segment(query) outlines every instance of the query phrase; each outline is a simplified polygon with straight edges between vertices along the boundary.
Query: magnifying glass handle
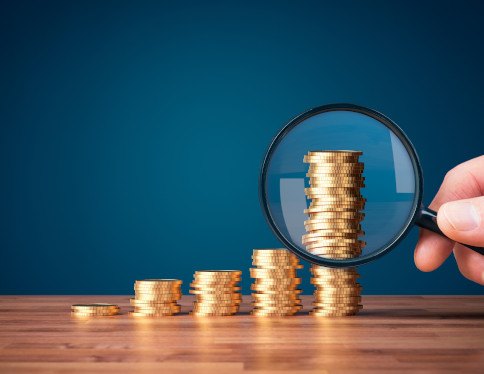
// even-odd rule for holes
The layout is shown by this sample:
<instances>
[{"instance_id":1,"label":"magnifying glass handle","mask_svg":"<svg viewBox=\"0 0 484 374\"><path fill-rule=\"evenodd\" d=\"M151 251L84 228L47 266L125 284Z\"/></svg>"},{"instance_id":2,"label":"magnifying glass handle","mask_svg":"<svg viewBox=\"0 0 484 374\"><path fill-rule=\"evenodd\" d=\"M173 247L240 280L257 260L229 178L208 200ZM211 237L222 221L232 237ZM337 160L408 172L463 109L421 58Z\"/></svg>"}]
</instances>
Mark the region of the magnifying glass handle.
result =
<instances>
[{"instance_id":1,"label":"magnifying glass handle","mask_svg":"<svg viewBox=\"0 0 484 374\"><path fill-rule=\"evenodd\" d=\"M423 206L419 215L416 220L416 225L422 228L427 229L442 236L446 237L444 233L440 229L437 224L436 217L437 219L437 212ZM459 243L470 249L484 256L484 248L472 246L465 244Z\"/></svg>"}]
</instances>

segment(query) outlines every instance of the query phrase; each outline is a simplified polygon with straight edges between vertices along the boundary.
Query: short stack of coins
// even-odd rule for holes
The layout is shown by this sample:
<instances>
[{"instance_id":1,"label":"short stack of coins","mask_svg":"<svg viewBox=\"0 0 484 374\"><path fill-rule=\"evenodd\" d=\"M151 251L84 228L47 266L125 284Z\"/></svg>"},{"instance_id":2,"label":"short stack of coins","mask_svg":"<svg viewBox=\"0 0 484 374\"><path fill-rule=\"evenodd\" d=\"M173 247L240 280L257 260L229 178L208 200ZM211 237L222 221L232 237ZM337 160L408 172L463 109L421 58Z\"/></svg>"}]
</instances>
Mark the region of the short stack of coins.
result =
<instances>
[{"instance_id":1,"label":"short stack of coins","mask_svg":"<svg viewBox=\"0 0 484 374\"><path fill-rule=\"evenodd\" d=\"M303 308L299 296L301 291L298 287L302 279L297 277L297 270L302 268L297 257L286 249L253 249L252 263L255 267L250 269L250 274L255 280L251 287L254 307L251 313L256 316L288 316L293 315Z\"/></svg>"},{"instance_id":2,"label":"short stack of coins","mask_svg":"<svg viewBox=\"0 0 484 374\"><path fill-rule=\"evenodd\" d=\"M110 316L117 315L120 309L118 305L113 304L101 303L95 303L93 304L75 304L71 306L71 315L78 317L89 317L106 316Z\"/></svg>"},{"instance_id":3,"label":"short stack of coins","mask_svg":"<svg viewBox=\"0 0 484 374\"><path fill-rule=\"evenodd\" d=\"M175 315L181 311L181 306L176 302L180 300L182 295L181 288L182 281L177 279L146 279L144 280L137 280L134 285L135 294L135 298L130 299L130 304L134 307L134 311L130 314L136 317L159 317Z\"/></svg>"},{"instance_id":4,"label":"short stack of coins","mask_svg":"<svg viewBox=\"0 0 484 374\"><path fill-rule=\"evenodd\" d=\"M242 273L240 270L208 270L204 271L196 271L194 275L194 279L191 285L190 293L195 295L195 300L193 304L193 310L191 314L197 316L229 316L237 313L242 300L239 285Z\"/></svg>"},{"instance_id":5,"label":"short stack of coins","mask_svg":"<svg viewBox=\"0 0 484 374\"><path fill-rule=\"evenodd\" d=\"M364 233L361 227L361 222L364 217L363 209L366 201L359 191L364 185L364 179L363 175L364 164L358 161L362 151L313 151L304 156L304 162L309 164L309 169L307 175L309 179L309 187L305 189L306 196L311 200L309 208L304 211L310 218L304 222L307 233L301 239L307 251L315 255L335 259L347 259L360 256L365 243L359 239ZM342 316L356 314L361 307L360 302L361 287L356 280L358 274L355 269L336 269L313 266L312 271L313 277L311 281L316 286L314 308L312 314L322 316Z\"/></svg>"},{"instance_id":6,"label":"short stack of coins","mask_svg":"<svg viewBox=\"0 0 484 374\"><path fill-rule=\"evenodd\" d=\"M310 313L316 316L324 316L331 317L354 315L362 308L361 301L361 285L356 281L360 274L353 268L346 268L336 269L313 265L311 269L312 276L311 281L316 289L314 293L315 301L313 302L314 308Z\"/></svg>"}]
</instances>

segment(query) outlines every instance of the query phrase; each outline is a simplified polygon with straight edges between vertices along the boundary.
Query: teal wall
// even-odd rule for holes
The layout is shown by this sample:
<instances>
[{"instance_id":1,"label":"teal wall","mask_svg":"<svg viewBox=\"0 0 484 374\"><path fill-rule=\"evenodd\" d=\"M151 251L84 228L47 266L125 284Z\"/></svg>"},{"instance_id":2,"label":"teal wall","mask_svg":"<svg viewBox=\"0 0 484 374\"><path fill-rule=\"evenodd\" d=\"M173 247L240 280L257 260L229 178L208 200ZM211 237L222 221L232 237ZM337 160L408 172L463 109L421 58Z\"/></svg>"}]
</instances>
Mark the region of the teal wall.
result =
<instances>
[{"instance_id":1,"label":"teal wall","mask_svg":"<svg viewBox=\"0 0 484 374\"><path fill-rule=\"evenodd\" d=\"M3 4L0 16L0 249L1 253L0 294L131 293L133 280L149 277L182 277L186 291L194 270L209 268L239 268L244 270L244 292L248 293L251 248L279 246L264 219L258 201L258 176L261 160L272 137L290 118L311 107L334 102L349 102L377 109L396 121L412 140L420 155L425 176L425 200L428 204L448 169L483 152L484 121L482 117L484 76L483 9L479 2L460 2L362 1L219 1L169 2L153 1L16 1ZM377 262L362 267L364 294L482 294L484 289L462 278L451 258L442 268L431 274L420 273L413 264L413 248L417 238L417 229L394 251ZM312 291L306 269L305 293Z\"/></svg>"}]
</instances>

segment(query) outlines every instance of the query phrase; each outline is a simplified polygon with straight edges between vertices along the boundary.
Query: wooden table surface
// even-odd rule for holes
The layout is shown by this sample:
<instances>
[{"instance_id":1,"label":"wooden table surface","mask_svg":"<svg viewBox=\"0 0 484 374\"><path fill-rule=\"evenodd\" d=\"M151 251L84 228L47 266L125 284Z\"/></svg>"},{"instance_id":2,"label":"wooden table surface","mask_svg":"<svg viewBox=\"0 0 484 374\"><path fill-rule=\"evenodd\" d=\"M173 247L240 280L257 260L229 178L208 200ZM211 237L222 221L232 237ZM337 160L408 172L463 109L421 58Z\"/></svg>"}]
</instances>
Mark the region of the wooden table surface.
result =
<instances>
[{"instance_id":1,"label":"wooden table surface","mask_svg":"<svg viewBox=\"0 0 484 374\"><path fill-rule=\"evenodd\" d=\"M378 372L398 372L402 371L423 372L483 372L484 356L484 297L452 296L414 296L404 297L370 296L362 298L365 308L358 316L341 318L325 318L309 316L311 296L304 297L305 310L296 316L281 318L254 317L248 314L250 297L246 297L240 314L229 317L194 317L187 314L193 299L189 295L182 298L182 315L157 319L142 319L129 316L129 296L0 296L0 373L176 373L180 372L227 373L263 373L267 372L304 373L315 371L319 373ZM120 304L123 312L121 316L78 319L70 316L70 304L83 302L110 302Z\"/></svg>"}]
</instances>

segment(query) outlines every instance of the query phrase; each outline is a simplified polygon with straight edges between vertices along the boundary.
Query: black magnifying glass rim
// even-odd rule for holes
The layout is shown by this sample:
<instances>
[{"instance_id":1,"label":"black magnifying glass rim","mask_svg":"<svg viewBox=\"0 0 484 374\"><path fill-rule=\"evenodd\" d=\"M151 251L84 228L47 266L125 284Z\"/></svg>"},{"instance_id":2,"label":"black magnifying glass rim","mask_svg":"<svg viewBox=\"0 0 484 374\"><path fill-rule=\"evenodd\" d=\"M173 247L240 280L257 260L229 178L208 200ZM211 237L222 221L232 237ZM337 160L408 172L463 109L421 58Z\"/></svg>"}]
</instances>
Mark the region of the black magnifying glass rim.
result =
<instances>
[{"instance_id":1,"label":"black magnifying glass rim","mask_svg":"<svg viewBox=\"0 0 484 374\"><path fill-rule=\"evenodd\" d=\"M263 160L259 180L259 200L266 219L271 229L276 236L287 248L300 257L312 263L328 267L351 267L361 265L374 260L386 254L396 247L405 237L413 226L421 207L423 191L423 176L420 162L414 147L408 138L398 125L381 113L372 109L352 104L342 103L319 106L309 110L295 117L287 124L282 129L274 138L269 147ZM411 212L407 221L398 234L384 247L367 255L350 259L338 260L334 260L314 255L297 247L282 234L278 228L270 212L267 196L267 183L266 178L269 165L273 154L284 137L295 127L307 119L316 115L330 111L350 111L360 113L371 117L377 120L384 125L397 136L404 146L408 153L412 163L413 169L416 174L415 183L415 196Z\"/></svg>"}]
</instances>

